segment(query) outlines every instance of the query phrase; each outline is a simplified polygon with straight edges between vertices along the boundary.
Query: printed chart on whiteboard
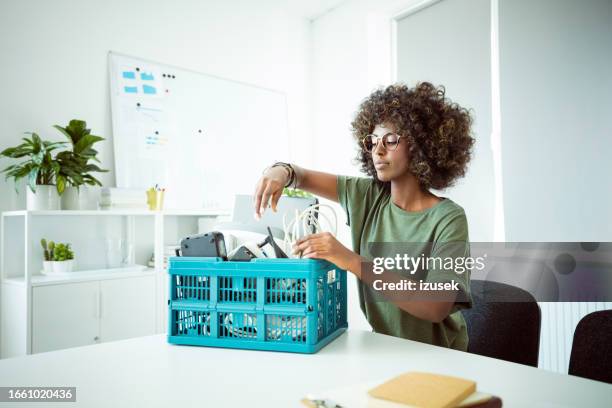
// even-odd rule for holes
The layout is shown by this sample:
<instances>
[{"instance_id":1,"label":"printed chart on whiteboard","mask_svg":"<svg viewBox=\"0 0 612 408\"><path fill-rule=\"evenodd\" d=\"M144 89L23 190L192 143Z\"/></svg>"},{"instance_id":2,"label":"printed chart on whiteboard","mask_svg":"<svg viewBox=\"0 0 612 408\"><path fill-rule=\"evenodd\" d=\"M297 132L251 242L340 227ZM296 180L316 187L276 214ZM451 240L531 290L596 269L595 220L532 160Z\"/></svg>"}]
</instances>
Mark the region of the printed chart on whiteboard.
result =
<instances>
[{"instance_id":1,"label":"printed chart on whiteboard","mask_svg":"<svg viewBox=\"0 0 612 408\"><path fill-rule=\"evenodd\" d=\"M156 185L166 189L165 208L182 209L207 208L231 208L235 194L251 194L262 170L272 162L289 157L289 142L287 120L286 97L280 92L111 52L109 56L113 134L117 187L147 189Z\"/></svg>"}]
</instances>

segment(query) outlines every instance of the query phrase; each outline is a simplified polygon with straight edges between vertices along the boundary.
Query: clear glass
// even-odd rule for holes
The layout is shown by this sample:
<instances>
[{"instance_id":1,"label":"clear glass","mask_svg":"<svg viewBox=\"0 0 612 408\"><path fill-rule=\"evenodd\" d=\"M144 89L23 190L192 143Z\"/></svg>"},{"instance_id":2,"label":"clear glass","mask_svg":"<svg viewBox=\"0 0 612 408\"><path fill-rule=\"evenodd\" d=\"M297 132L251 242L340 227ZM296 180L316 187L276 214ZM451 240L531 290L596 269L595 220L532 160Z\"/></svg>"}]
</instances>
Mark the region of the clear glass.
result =
<instances>
[{"instance_id":1,"label":"clear glass","mask_svg":"<svg viewBox=\"0 0 612 408\"><path fill-rule=\"evenodd\" d=\"M106 238L106 267L110 269L123 267L133 265L134 263L134 244L124 239L114 238Z\"/></svg>"}]
</instances>

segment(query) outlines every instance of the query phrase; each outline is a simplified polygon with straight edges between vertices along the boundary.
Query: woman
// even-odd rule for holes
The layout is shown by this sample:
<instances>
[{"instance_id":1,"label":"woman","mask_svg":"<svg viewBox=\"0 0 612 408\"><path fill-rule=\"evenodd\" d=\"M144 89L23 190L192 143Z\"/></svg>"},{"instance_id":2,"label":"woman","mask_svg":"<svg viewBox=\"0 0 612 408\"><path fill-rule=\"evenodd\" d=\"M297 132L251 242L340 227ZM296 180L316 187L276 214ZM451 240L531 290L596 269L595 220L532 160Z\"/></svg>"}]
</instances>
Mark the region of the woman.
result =
<instances>
[{"instance_id":1,"label":"woman","mask_svg":"<svg viewBox=\"0 0 612 408\"><path fill-rule=\"evenodd\" d=\"M329 233L313 234L298 241L293 249L305 258L325 259L357 276L361 309L376 332L467 351L468 338L465 322L459 310L472 305L469 287L469 271L462 274L436 266L411 276L398 273L383 273L385 282L399 282L406 277L434 283L453 283L452 290L431 292L420 288L402 292L401 298L388 291L377 293L372 284L374 278L369 262L400 247L414 257L422 256L458 259L469 256L468 231L466 216L462 208L448 198L436 196L429 189L445 189L465 174L474 140L471 136L471 118L469 112L447 99L443 88L424 82L411 89L401 83L376 91L363 101L352 124L352 130L359 147L358 161L367 177L338 176L283 163L278 163L267 169L259 181L255 192L255 210L258 217L270 205L274 211L285 186L291 185L339 203L347 213L354 251L348 249Z\"/></svg>"}]
</instances>

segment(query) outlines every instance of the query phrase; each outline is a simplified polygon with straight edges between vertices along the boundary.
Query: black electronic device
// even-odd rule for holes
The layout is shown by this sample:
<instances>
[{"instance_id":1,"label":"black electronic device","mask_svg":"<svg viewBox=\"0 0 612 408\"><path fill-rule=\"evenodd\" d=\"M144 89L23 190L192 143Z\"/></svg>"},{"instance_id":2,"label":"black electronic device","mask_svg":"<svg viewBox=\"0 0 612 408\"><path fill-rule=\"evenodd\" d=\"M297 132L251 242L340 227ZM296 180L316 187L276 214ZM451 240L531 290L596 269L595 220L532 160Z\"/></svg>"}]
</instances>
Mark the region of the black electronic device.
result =
<instances>
[{"instance_id":1,"label":"black electronic device","mask_svg":"<svg viewBox=\"0 0 612 408\"><path fill-rule=\"evenodd\" d=\"M186 257L219 257L226 261L227 258L226 248L223 233L216 231L211 231L211 232L189 236L181 240L180 246L181 256Z\"/></svg>"},{"instance_id":2,"label":"black electronic device","mask_svg":"<svg viewBox=\"0 0 612 408\"><path fill-rule=\"evenodd\" d=\"M237 250L232 253L230 253L230 258L228 258L232 261L249 261L257 257L257 255L252 252L248 247L243 245L243 246L239 247Z\"/></svg>"},{"instance_id":3,"label":"black electronic device","mask_svg":"<svg viewBox=\"0 0 612 408\"><path fill-rule=\"evenodd\" d=\"M232 261L249 261L255 258L268 256L265 252L261 250L264 246L270 244L274 251L276 258L288 258L282 249L276 244L270 227L267 227L268 234L264 240L257 244L253 242L245 243L228 254L228 259Z\"/></svg>"},{"instance_id":4,"label":"black electronic device","mask_svg":"<svg viewBox=\"0 0 612 408\"><path fill-rule=\"evenodd\" d=\"M288 257L284 252L277 244L275 241L271 230L270 227L267 227L268 235L263 245L259 245L261 246L265 245L266 242L270 244L273 248L274 251L277 258L288 258Z\"/></svg>"}]
</instances>

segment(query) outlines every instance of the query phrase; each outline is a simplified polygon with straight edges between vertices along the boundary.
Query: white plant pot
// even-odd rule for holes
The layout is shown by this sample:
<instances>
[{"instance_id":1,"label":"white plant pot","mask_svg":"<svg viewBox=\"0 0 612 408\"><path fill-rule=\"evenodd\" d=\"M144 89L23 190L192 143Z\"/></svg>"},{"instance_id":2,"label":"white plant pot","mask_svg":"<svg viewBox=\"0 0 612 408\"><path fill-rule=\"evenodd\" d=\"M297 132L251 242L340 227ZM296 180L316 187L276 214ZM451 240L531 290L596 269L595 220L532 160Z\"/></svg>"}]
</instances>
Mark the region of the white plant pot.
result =
<instances>
[{"instance_id":1,"label":"white plant pot","mask_svg":"<svg viewBox=\"0 0 612 408\"><path fill-rule=\"evenodd\" d=\"M43 272L46 274L52 273L53 271L53 265L52 267L53 262L51 261L43 261Z\"/></svg>"},{"instance_id":2,"label":"white plant pot","mask_svg":"<svg viewBox=\"0 0 612 408\"><path fill-rule=\"evenodd\" d=\"M36 193L33 193L28 186L26 186L27 194L26 200L27 210L60 210L60 198L55 185L36 185Z\"/></svg>"},{"instance_id":3,"label":"white plant pot","mask_svg":"<svg viewBox=\"0 0 612 408\"><path fill-rule=\"evenodd\" d=\"M73 271L74 264L74 260L68 260L64 261L52 261L52 272L58 274L69 273Z\"/></svg>"},{"instance_id":4,"label":"white plant pot","mask_svg":"<svg viewBox=\"0 0 612 408\"><path fill-rule=\"evenodd\" d=\"M61 197L61 206L63 210L82 210L87 209L88 205L87 200L87 196L81 191L75 187L71 186L65 187L65 189Z\"/></svg>"}]
</instances>

